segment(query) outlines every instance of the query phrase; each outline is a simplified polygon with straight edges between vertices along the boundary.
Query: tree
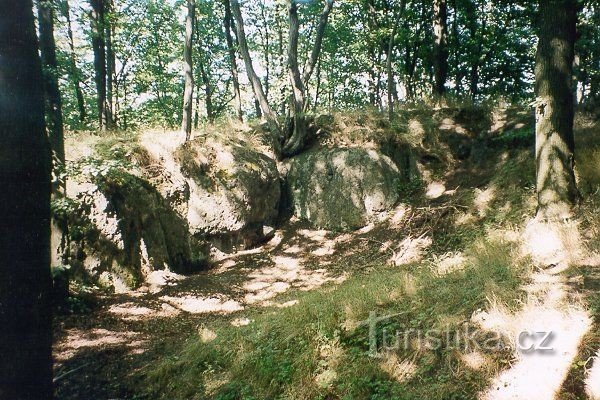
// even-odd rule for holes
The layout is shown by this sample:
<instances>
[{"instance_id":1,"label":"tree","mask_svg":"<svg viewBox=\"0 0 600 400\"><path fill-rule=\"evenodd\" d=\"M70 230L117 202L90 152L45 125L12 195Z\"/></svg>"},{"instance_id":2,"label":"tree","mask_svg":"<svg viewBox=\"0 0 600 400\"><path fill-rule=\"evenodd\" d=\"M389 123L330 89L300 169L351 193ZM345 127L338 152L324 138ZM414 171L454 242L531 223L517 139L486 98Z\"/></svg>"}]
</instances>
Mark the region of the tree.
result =
<instances>
[{"instance_id":1,"label":"tree","mask_svg":"<svg viewBox=\"0 0 600 400\"><path fill-rule=\"evenodd\" d=\"M298 17L298 8L296 0L290 0L288 11L289 15L288 64L290 80L292 88L292 131L283 145L282 152L284 156L291 156L295 155L303 149L308 135L305 118L306 96L306 87L311 77L320 54L323 38L329 15L333 6L333 0L326 0L317 28L314 44L311 53L304 70L304 75L301 76L298 64L298 41L300 24Z\"/></svg>"},{"instance_id":2,"label":"tree","mask_svg":"<svg viewBox=\"0 0 600 400\"><path fill-rule=\"evenodd\" d=\"M232 28L232 20L231 8L229 0L223 0L225 11L223 21L223 25L227 46L233 84L234 102L235 113L239 121L243 121L242 107L241 102L241 95L238 72L236 52L232 35L232 29L235 31L235 27Z\"/></svg>"},{"instance_id":3,"label":"tree","mask_svg":"<svg viewBox=\"0 0 600 400\"><path fill-rule=\"evenodd\" d=\"M31 0L22 1L0 0L0 134L2 138L0 149L0 184L3 188L0 203L0 219L6 233L0 236L0 365L0 399L14 400L35 399L43 400L52 398L51 323L50 293L51 289L50 260L50 180L51 158L49 142L45 131L44 116L43 83Z\"/></svg>"},{"instance_id":4,"label":"tree","mask_svg":"<svg viewBox=\"0 0 600 400\"><path fill-rule=\"evenodd\" d=\"M271 129L281 138L283 143L280 156L288 157L297 154L305 145L308 133L304 114L307 103L305 89L311 77L320 54L323 38L329 15L333 6L333 0L326 0L317 28L313 47L304 69L304 75L300 73L298 57L298 45L300 25L298 14L298 5L297 0L289 0L288 5L289 26L288 39L288 70L292 91L291 117L285 125L285 131L280 127L275 113L270 106L259 78L254 69L247 42L244 27L244 23L240 9L238 0L231 0L231 7L237 26L237 33L240 50L246 66L246 70L262 112L268 122Z\"/></svg>"},{"instance_id":5,"label":"tree","mask_svg":"<svg viewBox=\"0 0 600 400\"><path fill-rule=\"evenodd\" d=\"M42 65L45 100L46 121L51 147L59 170L64 167L65 161L62 108L57 75L57 69L56 46L54 38L54 5L52 0L39 0L38 7L39 42ZM64 190L65 183L57 180L55 189L62 187Z\"/></svg>"},{"instance_id":6,"label":"tree","mask_svg":"<svg viewBox=\"0 0 600 400\"><path fill-rule=\"evenodd\" d=\"M258 101L262 114L267 120L271 129L277 134L281 135L281 130L276 115L269 104L259 77L256 73L252 62L245 32L244 23L239 4L239 0L231 0L230 3L232 13L236 23L236 29L240 53L244 62L247 74L257 101Z\"/></svg>"},{"instance_id":7,"label":"tree","mask_svg":"<svg viewBox=\"0 0 600 400\"><path fill-rule=\"evenodd\" d=\"M576 184L574 173L574 147L573 124L574 115L573 94L573 76L574 47L576 38L577 5L575 0L540 0L539 19L539 38L535 67L536 159L538 214L542 219L557 220L570 217L574 206L578 203L580 197Z\"/></svg>"},{"instance_id":8,"label":"tree","mask_svg":"<svg viewBox=\"0 0 600 400\"><path fill-rule=\"evenodd\" d=\"M195 0L187 0L187 10L185 34L184 53L184 91L183 106L182 129L186 136L186 141L190 140L191 135L192 123L193 90L194 86L192 58L192 43L194 28Z\"/></svg>"},{"instance_id":9,"label":"tree","mask_svg":"<svg viewBox=\"0 0 600 400\"><path fill-rule=\"evenodd\" d=\"M69 56L68 60L69 64L69 76L75 90L79 117L79 122L84 122L86 118L86 114L85 103L82 89L81 88L81 74L77 66L73 34L70 13L70 8L68 0L62 0L61 4L62 13L66 19L67 25L67 30L69 45Z\"/></svg>"},{"instance_id":10,"label":"tree","mask_svg":"<svg viewBox=\"0 0 600 400\"><path fill-rule=\"evenodd\" d=\"M447 77L448 67L447 32L447 5L446 0L434 0L433 23L434 42L433 51L433 65L435 78L433 92L435 96L443 96L445 92L445 85Z\"/></svg>"},{"instance_id":11,"label":"tree","mask_svg":"<svg viewBox=\"0 0 600 400\"><path fill-rule=\"evenodd\" d=\"M98 115L98 121L100 130L106 130L108 123L107 96L106 91L107 85L106 50L105 29L105 4L104 0L89 0L92 8L91 17L92 44L94 55L94 64L96 91L96 96Z\"/></svg>"}]
</instances>

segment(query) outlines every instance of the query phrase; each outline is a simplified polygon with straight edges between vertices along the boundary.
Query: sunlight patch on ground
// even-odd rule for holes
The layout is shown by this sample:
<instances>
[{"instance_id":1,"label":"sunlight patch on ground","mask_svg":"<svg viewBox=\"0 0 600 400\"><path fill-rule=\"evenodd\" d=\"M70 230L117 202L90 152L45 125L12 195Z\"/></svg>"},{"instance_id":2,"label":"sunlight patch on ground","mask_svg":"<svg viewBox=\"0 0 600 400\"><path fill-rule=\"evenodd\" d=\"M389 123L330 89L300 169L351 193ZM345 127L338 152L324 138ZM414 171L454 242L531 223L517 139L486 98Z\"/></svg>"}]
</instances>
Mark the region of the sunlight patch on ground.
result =
<instances>
[{"instance_id":1,"label":"sunlight patch on ground","mask_svg":"<svg viewBox=\"0 0 600 400\"><path fill-rule=\"evenodd\" d=\"M390 260L390 262L396 266L398 266L421 261L425 250L430 247L433 242L431 238L423 236L415 238L409 237L406 238L397 245L394 254Z\"/></svg>"},{"instance_id":2,"label":"sunlight patch on ground","mask_svg":"<svg viewBox=\"0 0 600 400\"><path fill-rule=\"evenodd\" d=\"M428 184L425 195L428 199L436 199L440 197L446 192L446 188L444 184L441 182L436 181Z\"/></svg>"},{"instance_id":3,"label":"sunlight patch on ground","mask_svg":"<svg viewBox=\"0 0 600 400\"><path fill-rule=\"evenodd\" d=\"M585 382L586 388L586 394L589 396L590 400L600 400L600 351L599 349L593 360L592 368L588 372Z\"/></svg>"},{"instance_id":4,"label":"sunlight patch on ground","mask_svg":"<svg viewBox=\"0 0 600 400\"><path fill-rule=\"evenodd\" d=\"M248 292L245 297L245 303L252 304L260 302L264 303L278 295L287 291L292 288L303 290L310 290L329 282L340 282L344 280L345 276L337 277L333 277L324 269L311 270L304 267L301 259L282 256L277 256L273 258L274 266L265 267L252 272L247 276L251 279L243 285L243 289Z\"/></svg>"},{"instance_id":5,"label":"sunlight patch on ground","mask_svg":"<svg viewBox=\"0 0 600 400\"><path fill-rule=\"evenodd\" d=\"M318 242L324 241L329 233L329 231L323 230L317 230L301 229L297 231L298 235L299 235L307 239Z\"/></svg>"},{"instance_id":6,"label":"sunlight patch on ground","mask_svg":"<svg viewBox=\"0 0 600 400\"><path fill-rule=\"evenodd\" d=\"M73 357L82 349L104 348L113 346L124 345L134 350L143 350L142 347L146 342L139 339L140 333L136 332L120 332L107 330L107 329L96 328L91 330L69 329L65 330L66 338L57 347L54 353L54 359L59 363L66 361Z\"/></svg>"},{"instance_id":7,"label":"sunlight patch on ground","mask_svg":"<svg viewBox=\"0 0 600 400\"><path fill-rule=\"evenodd\" d=\"M590 328L592 322L587 311L570 301L567 287L561 277L544 273L533 274L531 285L524 288L528 293L528 299L519 312L512 313L500 304L492 304L489 311L476 312L471 319L486 330L501 333L512 341L516 363L496 377L483 398L487 400L520 399L543 400L552 399L560 389L578 352L578 348L584 336ZM526 351L532 345L548 347L548 350ZM546 342L541 344L544 334L531 335L537 332L551 333Z\"/></svg>"},{"instance_id":8,"label":"sunlight patch on ground","mask_svg":"<svg viewBox=\"0 0 600 400\"><path fill-rule=\"evenodd\" d=\"M407 381L415 375L417 371L417 366L414 360L408 359L401 359L394 353L386 353L383 355L384 359L380 364L381 369L387 373L397 381L397 382L401 383Z\"/></svg>"},{"instance_id":9,"label":"sunlight patch on ground","mask_svg":"<svg viewBox=\"0 0 600 400\"><path fill-rule=\"evenodd\" d=\"M168 318L177 316L181 312L178 309L166 303L161 304L161 309L158 310L138 305L132 302L123 303L112 305L108 310L108 312L119 316L124 320L131 321L137 321L146 319L163 318Z\"/></svg>"},{"instance_id":10,"label":"sunlight patch on ground","mask_svg":"<svg viewBox=\"0 0 600 400\"><path fill-rule=\"evenodd\" d=\"M489 361L486 355L478 351L472 351L465 354L461 354L460 358L463 363L468 367L474 370L479 370L483 369L489 365Z\"/></svg>"},{"instance_id":11,"label":"sunlight patch on ground","mask_svg":"<svg viewBox=\"0 0 600 400\"><path fill-rule=\"evenodd\" d=\"M443 255L439 257L434 257L433 263L434 267L434 271L439 275L445 275L452 272L463 268L467 260L465 256L461 253L454 253L450 252Z\"/></svg>"},{"instance_id":12,"label":"sunlight patch on ground","mask_svg":"<svg viewBox=\"0 0 600 400\"><path fill-rule=\"evenodd\" d=\"M245 308L240 303L234 300L228 299L224 296L216 295L212 297L198 297L190 295L180 297L164 296L160 299L182 310L193 314L212 313L222 313L226 314L242 310Z\"/></svg>"},{"instance_id":13,"label":"sunlight patch on ground","mask_svg":"<svg viewBox=\"0 0 600 400\"><path fill-rule=\"evenodd\" d=\"M230 322L231 325L235 327L247 326L248 325L251 323L251 320L247 318L236 318Z\"/></svg>"},{"instance_id":14,"label":"sunlight patch on ground","mask_svg":"<svg viewBox=\"0 0 600 400\"><path fill-rule=\"evenodd\" d=\"M404 227L407 215L409 211L409 207L403 204L401 204L392 211L389 221L390 227L395 228L400 228Z\"/></svg>"},{"instance_id":15,"label":"sunlight patch on ground","mask_svg":"<svg viewBox=\"0 0 600 400\"><path fill-rule=\"evenodd\" d=\"M489 209L491 203L496 197L496 187L492 185L487 188L483 190L476 188L474 192L475 196L474 200L474 204L478 212L479 216L484 217Z\"/></svg>"},{"instance_id":16,"label":"sunlight patch on ground","mask_svg":"<svg viewBox=\"0 0 600 400\"><path fill-rule=\"evenodd\" d=\"M544 267L553 266L560 266L567 267L581 261L585 256L585 252L582 246L583 241L580 234L578 224L574 222L564 223L545 223L534 219L528 223L523 236L523 253L530 255L536 264Z\"/></svg>"}]
</instances>

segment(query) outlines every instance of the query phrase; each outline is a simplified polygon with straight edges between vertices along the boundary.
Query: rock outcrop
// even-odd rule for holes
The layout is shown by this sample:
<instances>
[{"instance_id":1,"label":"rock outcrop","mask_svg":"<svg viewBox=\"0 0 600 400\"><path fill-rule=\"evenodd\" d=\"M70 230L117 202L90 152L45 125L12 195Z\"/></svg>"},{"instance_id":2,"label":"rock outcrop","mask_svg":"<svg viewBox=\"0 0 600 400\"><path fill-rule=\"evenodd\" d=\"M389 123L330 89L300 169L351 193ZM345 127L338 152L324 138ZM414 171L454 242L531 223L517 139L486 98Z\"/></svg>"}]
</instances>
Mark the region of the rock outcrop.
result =
<instances>
[{"instance_id":1,"label":"rock outcrop","mask_svg":"<svg viewBox=\"0 0 600 400\"><path fill-rule=\"evenodd\" d=\"M188 180L190 188L187 216L190 232L199 238L207 240L220 250L227 252L248 248L256 245L268 238L278 214L281 194L281 185L276 163L273 159L245 144L217 137L218 138L199 139L183 146L177 151L177 157L183 174Z\"/></svg>"},{"instance_id":2,"label":"rock outcrop","mask_svg":"<svg viewBox=\"0 0 600 400\"><path fill-rule=\"evenodd\" d=\"M286 180L286 201L294 215L301 219L309 221L315 227L337 230L352 230L364 226L379 213L391 209L398 200L401 177L399 169L390 158L377 151L360 148L321 148L308 151L288 161Z\"/></svg>"}]
</instances>

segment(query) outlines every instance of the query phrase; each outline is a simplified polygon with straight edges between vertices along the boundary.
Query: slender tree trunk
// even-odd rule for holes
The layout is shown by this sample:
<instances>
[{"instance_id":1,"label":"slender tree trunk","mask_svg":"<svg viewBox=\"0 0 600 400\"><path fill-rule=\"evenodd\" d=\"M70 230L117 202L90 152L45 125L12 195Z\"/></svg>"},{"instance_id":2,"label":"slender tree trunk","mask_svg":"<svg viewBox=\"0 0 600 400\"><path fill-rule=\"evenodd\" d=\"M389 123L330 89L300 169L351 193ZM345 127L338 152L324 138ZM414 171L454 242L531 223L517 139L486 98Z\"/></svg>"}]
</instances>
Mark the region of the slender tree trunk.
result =
<instances>
[{"instance_id":1,"label":"slender tree trunk","mask_svg":"<svg viewBox=\"0 0 600 400\"><path fill-rule=\"evenodd\" d=\"M321 92L321 64L322 60L320 58L319 60L316 69L316 76L317 82L316 80L315 97L313 107L313 111L317 110L319 104L319 100Z\"/></svg>"},{"instance_id":2,"label":"slender tree trunk","mask_svg":"<svg viewBox=\"0 0 600 400\"><path fill-rule=\"evenodd\" d=\"M112 129L116 126L116 116L113 92L115 73L115 55L112 44L113 31L112 20L114 17L114 9L113 0L106 0L106 9L108 16L108 20L105 16L105 24L106 62L106 98L107 102L106 106L106 112L107 128Z\"/></svg>"},{"instance_id":3,"label":"slender tree trunk","mask_svg":"<svg viewBox=\"0 0 600 400\"><path fill-rule=\"evenodd\" d=\"M454 62L455 74L455 90L457 95L461 95L462 91L463 70L460 67L460 57L462 45L460 40L460 36L458 26L458 15L457 0L452 0L452 6L454 13L452 25L452 34L454 42L454 56L455 64Z\"/></svg>"},{"instance_id":4,"label":"slender tree trunk","mask_svg":"<svg viewBox=\"0 0 600 400\"><path fill-rule=\"evenodd\" d=\"M72 83L74 87L77 101L79 117L80 122L84 122L86 118L86 114L85 103L82 89L81 88L81 75L76 62L76 58L73 35L70 13L70 9L68 0L63 0L63 13L67 22L67 29L70 52L69 62L70 66L70 75Z\"/></svg>"},{"instance_id":5,"label":"slender tree trunk","mask_svg":"<svg viewBox=\"0 0 600 400\"><path fill-rule=\"evenodd\" d=\"M106 78L107 80L106 65L105 40L104 30L105 20L104 22L105 10L104 0L90 0L92 8L91 18L92 30L92 44L94 55L95 80L97 93L97 105L99 126L100 130L107 130L107 124L106 91Z\"/></svg>"},{"instance_id":6,"label":"slender tree trunk","mask_svg":"<svg viewBox=\"0 0 600 400\"><path fill-rule=\"evenodd\" d=\"M539 19L539 39L536 57L535 75L536 81L535 89L536 95L536 159L538 210L538 217L549 220L558 220L570 217L574 206L578 203L580 197L576 184L574 173L574 148L573 125L574 113L572 89L573 80L572 78L577 15L576 0L540 0Z\"/></svg>"},{"instance_id":7,"label":"slender tree trunk","mask_svg":"<svg viewBox=\"0 0 600 400\"><path fill-rule=\"evenodd\" d=\"M263 35L263 54L265 65L265 73L264 82L265 96L269 99L270 77L270 56L269 58L270 47L269 34L267 17L266 16L264 0L261 0L260 4L261 12L261 16L263 24L262 29L264 29Z\"/></svg>"},{"instance_id":8,"label":"slender tree trunk","mask_svg":"<svg viewBox=\"0 0 600 400\"><path fill-rule=\"evenodd\" d=\"M56 46L54 38L54 11L52 0L40 0L38 4L39 41L42 66L42 70L44 81L45 107L47 116L46 123L51 146L60 171L64 166L65 160L62 107L58 82L57 69ZM64 188L65 185L64 181L57 180L55 189Z\"/></svg>"},{"instance_id":9,"label":"slender tree trunk","mask_svg":"<svg viewBox=\"0 0 600 400\"><path fill-rule=\"evenodd\" d=\"M334 0L326 0L325 5L322 11L316 32L315 41L310 56L307 61L304 71L303 80L305 87L307 87L315 67L319 58L322 47L322 44L329 16L333 7Z\"/></svg>"},{"instance_id":10,"label":"slender tree trunk","mask_svg":"<svg viewBox=\"0 0 600 400\"><path fill-rule=\"evenodd\" d=\"M32 1L0 0L0 134L2 141L0 148L0 220L5 233L0 238L0 399L23 400L49 400L53 398L51 349L52 339L50 252L50 232L51 152L44 121L43 81L34 22Z\"/></svg>"},{"instance_id":11,"label":"slender tree trunk","mask_svg":"<svg viewBox=\"0 0 600 400\"><path fill-rule=\"evenodd\" d=\"M308 134L306 124L305 114L306 108L306 85L310 79L315 66L319 58L328 18L333 5L333 0L327 0L321 15L317 30L316 36L311 55L307 63L304 76L301 75L298 62L298 44L300 23L298 17L298 6L296 0L290 0L288 7L289 21L288 54L288 61L289 75L292 88L292 105L291 112L293 120L293 128L290 136L283 145L282 154L289 157L295 155L303 149L306 143Z\"/></svg>"},{"instance_id":12,"label":"slender tree trunk","mask_svg":"<svg viewBox=\"0 0 600 400\"><path fill-rule=\"evenodd\" d=\"M193 25L195 16L195 0L187 0L187 10L185 36L184 51L184 88L183 105L182 126L182 130L185 134L186 138L186 142L190 140L192 128L192 115L193 95L194 81L193 76L192 53L192 42L194 27Z\"/></svg>"},{"instance_id":13,"label":"slender tree trunk","mask_svg":"<svg viewBox=\"0 0 600 400\"><path fill-rule=\"evenodd\" d=\"M199 118L200 98L199 94L200 92L200 86L196 84L196 91L194 111L194 129L198 129L199 123Z\"/></svg>"},{"instance_id":14,"label":"slender tree trunk","mask_svg":"<svg viewBox=\"0 0 600 400\"><path fill-rule=\"evenodd\" d=\"M224 24L224 29L231 69L234 97L234 106L237 117L239 121L243 121L243 117L241 99L241 95L236 55L233 38L231 33L232 27L232 15L229 0L223 0L225 9Z\"/></svg>"},{"instance_id":15,"label":"slender tree trunk","mask_svg":"<svg viewBox=\"0 0 600 400\"><path fill-rule=\"evenodd\" d=\"M282 152L284 156L292 156L301 151L304 146L307 134L306 129L306 122L304 117L305 93L305 88L300 73L298 63L298 49L299 27L300 25L298 17L296 0L290 0L288 12L289 13L288 63L290 80L292 87L292 107L293 129L292 134L283 147Z\"/></svg>"},{"instance_id":16,"label":"slender tree trunk","mask_svg":"<svg viewBox=\"0 0 600 400\"><path fill-rule=\"evenodd\" d=\"M244 24L238 0L231 0L231 9L236 22L237 35L240 52L244 61L249 81L250 81L257 101L258 101L262 114L267 120L272 129L277 135L282 136L282 132L277 120L277 118L270 106L267 99L261 83L254 69L248 46L244 29Z\"/></svg>"},{"instance_id":17,"label":"slender tree trunk","mask_svg":"<svg viewBox=\"0 0 600 400\"><path fill-rule=\"evenodd\" d=\"M202 80L204 84L205 98L205 104L207 116L208 121L212 123L215 118L212 99L212 95L213 91L208 72L207 72L206 68L202 62L199 63L199 68Z\"/></svg>"},{"instance_id":18,"label":"slender tree trunk","mask_svg":"<svg viewBox=\"0 0 600 400\"><path fill-rule=\"evenodd\" d=\"M446 0L434 0L433 7L433 31L434 35L433 58L434 75L435 77L433 90L434 96L442 97L445 92L445 84L447 79L448 61L447 38L447 5Z\"/></svg>"}]
</instances>

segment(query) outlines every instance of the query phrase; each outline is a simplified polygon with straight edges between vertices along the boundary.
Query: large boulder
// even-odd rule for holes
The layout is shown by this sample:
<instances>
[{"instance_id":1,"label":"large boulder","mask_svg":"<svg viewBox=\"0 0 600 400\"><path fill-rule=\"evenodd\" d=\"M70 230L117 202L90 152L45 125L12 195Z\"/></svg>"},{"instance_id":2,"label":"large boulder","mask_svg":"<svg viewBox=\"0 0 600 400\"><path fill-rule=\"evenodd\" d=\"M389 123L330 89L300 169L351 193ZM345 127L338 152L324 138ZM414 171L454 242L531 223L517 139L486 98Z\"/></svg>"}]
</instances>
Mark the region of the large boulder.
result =
<instances>
[{"instance_id":1,"label":"large boulder","mask_svg":"<svg viewBox=\"0 0 600 400\"><path fill-rule=\"evenodd\" d=\"M315 227L337 230L352 230L364 226L379 213L390 209L398 202L401 176L398 168L390 158L375 150L359 148L321 148L312 150L293 158L288 162L286 180L286 199L294 215L301 219L309 221Z\"/></svg>"},{"instance_id":2,"label":"large boulder","mask_svg":"<svg viewBox=\"0 0 600 400\"><path fill-rule=\"evenodd\" d=\"M69 191L70 199L69 233L76 249L71 261L80 267L75 269L105 286L112 286L117 290L125 290L140 286L153 271L165 270L177 273L189 273L204 267L207 251L191 238L186 219L174 209L175 198L186 195L172 193L172 199L165 198L150 181L121 168L101 165L83 176L83 180L69 183Z\"/></svg>"},{"instance_id":3,"label":"large boulder","mask_svg":"<svg viewBox=\"0 0 600 400\"><path fill-rule=\"evenodd\" d=\"M181 147L176 154L182 173L188 180L190 188L187 217L191 234L208 241L222 251L229 252L254 246L268 238L278 214L281 191L280 177L275 161L243 141L217 137L213 138L200 138Z\"/></svg>"}]
</instances>

